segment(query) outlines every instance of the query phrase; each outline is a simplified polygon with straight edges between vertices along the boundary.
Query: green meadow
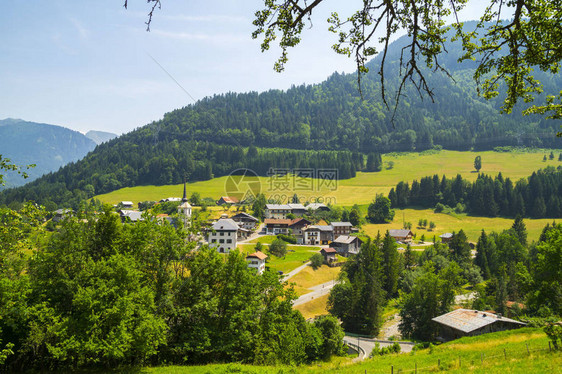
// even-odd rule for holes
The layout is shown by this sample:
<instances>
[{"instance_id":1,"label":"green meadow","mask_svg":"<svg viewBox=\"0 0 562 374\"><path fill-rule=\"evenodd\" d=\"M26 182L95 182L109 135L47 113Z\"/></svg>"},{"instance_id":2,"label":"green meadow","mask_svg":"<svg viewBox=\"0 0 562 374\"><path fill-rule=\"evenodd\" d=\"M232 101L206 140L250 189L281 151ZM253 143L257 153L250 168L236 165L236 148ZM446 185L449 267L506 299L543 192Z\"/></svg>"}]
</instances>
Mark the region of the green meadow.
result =
<instances>
[{"instance_id":1,"label":"green meadow","mask_svg":"<svg viewBox=\"0 0 562 374\"><path fill-rule=\"evenodd\" d=\"M430 372L465 373L523 373L527 374L562 373L562 351L550 351L547 337L540 329L524 328L520 329L465 338L407 354L393 354L377 357L354 363L351 358L336 357L331 362L321 362L306 366L293 367L289 366L257 366L238 364L225 364L183 367L179 366L159 367L140 369L141 373L161 374L208 373L248 373L263 374L286 373L338 373L343 374L370 373L400 373L415 372L424 373Z\"/></svg>"},{"instance_id":2,"label":"green meadow","mask_svg":"<svg viewBox=\"0 0 562 374\"><path fill-rule=\"evenodd\" d=\"M385 169L379 172L364 173L360 171L355 178L338 181L337 187L333 190L325 187L317 189L317 180L311 181L315 190L303 191L292 188L285 190L272 190L269 178L259 177L262 191L269 196L287 199L295 193L305 200L320 198L335 205L348 206L359 204L366 211L366 207L374 198L377 193L387 194L399 181L408 181L435 174L452 177L458 174L469 180L475 180L477 175L473 167L474 158L479 154L482 158L482 173L496 175L500 172L515 181L530 176L532 172L548 166L558 166L562 165L557 159L544 161L542 156L550 154L550 150L534 150L503 152L465 152L441 150L418 153L383 154L383 163L387 166L392 162L392 169ZM463 229L470 240L476 241L482 229L489 231L501 231L510 227L512 223L512 219L479 217L462 215L437 214L431 210L406 209L397 211L393 223L382 225L366 225L362 228L367 235L375 235L380 230L382 234L388 229L402 228L403 222L411 222L418 239L423 234L427 240L444 233ZM103 202L114 204L126 200L136 202L148 200L158 201L163 198L180 196L183 190L183 185L169 185L167 186L142 186L121 189L107 194L95 196ZM206 181L187 184L188 195L196 191L203 197L210 197L217 200L226 193L225 183L228 177L221 177ZM529 233L529 240L536 240L546 223L550 223L553 219L526 219L525 223ZM436 228L432 231L415 228L420 217L435 222ZM211 210L217 217L227 211L217 207ZM555 150L556 155L561 151Z\"/></svg>"},{"instance_id":3,"label":"green meadow","mask_svg":"<svg viewBox=\"0 0 562 374\"><path fill-rule=\"evenodd\" d=\"M322 187L318 188L318 180L310 180L307 188L296 186L296 189L290 182L288 188L275 188L267 177L259 177L262 192L269 196L282 198L291 196L295 193L305 199L321 198L336 205L349 206L356 204L368 204L378 192L387 194L399 181L410 181L429 175L437 174L452 177L458 174L469 180L475 180L477 176L473 166L474 158L479 154L482 158L482 173L495 175L501 172L504 176L516 180L529 176L532 172L545 167L562 165L557 158L543 162L543 156L550 153L550 150L536 150L505 152L464 152L443 150L430 152L387 154L383 155L383 163L387 166L392 162L392 169L384 169L379 172L364 173L359 171L356 177L338 181L336 186ZM183 185L168 185L166 186L141 186L125 188L95 197L103 202L115 204L121 201L131 201L135 202L150 200L156 201L169 197L181 197ZM200 193L202 197L210 197L216 200L227 193L225 188L227 176L209 180L187 184L188 195L194 192ZM555 155L561 151L555 150Z\"/></svg>"}]
</instances>

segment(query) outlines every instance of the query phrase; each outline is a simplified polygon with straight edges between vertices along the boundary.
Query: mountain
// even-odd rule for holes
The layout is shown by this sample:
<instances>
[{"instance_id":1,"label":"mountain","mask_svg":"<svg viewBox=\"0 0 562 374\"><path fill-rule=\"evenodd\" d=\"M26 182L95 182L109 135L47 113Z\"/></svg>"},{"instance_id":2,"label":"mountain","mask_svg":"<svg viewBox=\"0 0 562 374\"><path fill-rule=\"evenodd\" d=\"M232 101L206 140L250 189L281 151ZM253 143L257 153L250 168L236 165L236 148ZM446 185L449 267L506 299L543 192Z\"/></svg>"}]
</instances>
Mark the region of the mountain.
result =
<instances>
[{"instance_id":1,"label":"mountain","mask_svg":"<svg viewBox=\"0 0 562 374\"><path fill-rule=\"evenodd\" d=\"M422 69L434 93L434 103L428 97L422 98L411 84L406 87L393 122L393 111L382 104L380 78L376 70L380 63L379 56L369 63L370 72L362 78L362 97L358 89L356 75L335 73L321 84L294 86L285 91L273 90L261 93L231 93L205 98L192 105L165 114L162 120L152 123L100 145L84 159L23 187L0 193L0 203L29 199L61 205L76 205L82 199L124 187L141 185L181 183L185 176L189 181L208 179L228 174L238 168L250 168L260 175L266 175L271 168L337 168L341 179L354 176L357 170L365 170L364 154L398 151L421 151L438 145L452 150L491 149L497 146L518 145L555 148L562 148L562 139L555 137L559 124L538 115L522 116L520 103L510 115L500 113L501 97L488 101L478 97L472 77L475 67L475 62L456 63L461 51L459 44L449 43L440 61L450 71L453 81L443 73ZM406 39L400 38L389 47L385 76L387 92L394 93L399 85L399 58ZM536 72L535 76L545 84L545 92L554 92L562 86L562 76Z\"/></svg>"},{"instance_id":2,"label":"mountain","mask_svg":"<svg viewBox=\"0 0 562 374\"><path fill-rule=\"evenodd\" d=\"M29 175L29 179L24 179L16 173L6 173L6 187L20 186L41 176L46 173L58 170L62 166L82 158L96 147L95 142L80 133L60 126L32 122L16 119L5 119L0 121L0 154L5 158L9 158L14 164L22 166L32 164L37 166L26 171Z\"/></svg>"},{"instance_id":3,"label":"mountain","mask_svg":"<svg viewBox=\"0 0 562 374\"><path fill-rule=\"evenodd\" d=\"M92 140L98 145L105 142L117 137L119 135L111 133L102 131L89 130L85 135L88 138Z\"/></svg>"}]
</instances>

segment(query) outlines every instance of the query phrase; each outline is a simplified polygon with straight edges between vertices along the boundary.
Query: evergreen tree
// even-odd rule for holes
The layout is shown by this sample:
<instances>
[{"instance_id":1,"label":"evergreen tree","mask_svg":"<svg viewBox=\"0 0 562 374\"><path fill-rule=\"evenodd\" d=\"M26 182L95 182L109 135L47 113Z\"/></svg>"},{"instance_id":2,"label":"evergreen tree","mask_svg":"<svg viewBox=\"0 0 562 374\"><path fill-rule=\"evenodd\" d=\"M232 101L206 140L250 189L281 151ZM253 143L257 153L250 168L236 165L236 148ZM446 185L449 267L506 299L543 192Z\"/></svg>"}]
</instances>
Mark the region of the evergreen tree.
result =
<instances>
[{"instance_id":1,"label":"evergreen tree","mask_svg":"<svg viewBox=\"0 0 562 374\"><path fill-rule=\"evenodd\" d=\"M383 287L389 297L396 296L400 271L399 264L399 255L397 249L396 241L390 235L387 230L383 241L382 252L383 257L384 285Z\"/></svg>"},{"instance_id":2,"label":"evergreen tree","mask_svg":"<svg viewBox=\"0 0 562 374\"><path fill-rule=\"evenodd\" d=\"M460 264L470 262L471 256L471 252L467 237L462 228L458 233L454 234L449 245L452 254L452 258Z\"/></svg>"},{"instance_id":3,"label":"evergreen tree","mask_svg":"<svg viewBox=\"0 0 562 374\"><path fill-rule=\"evenodd\" d=\"M395 212L391 207L390 200L386 197L381 194L376 196L375 201L370 204L368 208L367 220L372 223L387 223L392 221L394 217Z\"/></svg>"},{"instance_id":4,"label":"evergreen tree","mask_svg":"<svg viewBox=\"0 0 562 374\"><path fill-rule=\"evenodd\" d=\"M411 246L412 245L408 244L405 250L404 255L404 264L406 269L409 270L413 267L414 263L413 253L412 252Z\"/></svg>"},{"instance_id":5,"label":"evergreen tree","mask_svg":"<svg viewBox=\"0 0 562 374\"><path fill-rule=\"evenodd\" d=\"M360 219L361 221L360 215L358 209L354 207L350 212L349 215L349 221L353 226L358 227L360 224Z\"/></svg>"},{"instance_id":6,"label":"evergreen tree","mask_svg":"<svg viewBox=\"0 0 562 374\"><path fill-rule=\"evenodd\" d=\"M521 216L517 215L514 222L512 226L512 228L516 233L519 240L522 245L525 246L527 245L527 234L526 227Z\"/></svg>"},{"instance_id":7,"label":"evergreen tree","mask_svg":"<svg viewBox=\"0 0 562 374\"><path fill-rule=\"evenodd\" d=\"M477 243L476 250L475 264L481 269L484 279L490 279L490 268L488 262L488 258L489 254L488 252L489 248L488 243L488 237L483 229Z\"/></svg>"}]
</instances>

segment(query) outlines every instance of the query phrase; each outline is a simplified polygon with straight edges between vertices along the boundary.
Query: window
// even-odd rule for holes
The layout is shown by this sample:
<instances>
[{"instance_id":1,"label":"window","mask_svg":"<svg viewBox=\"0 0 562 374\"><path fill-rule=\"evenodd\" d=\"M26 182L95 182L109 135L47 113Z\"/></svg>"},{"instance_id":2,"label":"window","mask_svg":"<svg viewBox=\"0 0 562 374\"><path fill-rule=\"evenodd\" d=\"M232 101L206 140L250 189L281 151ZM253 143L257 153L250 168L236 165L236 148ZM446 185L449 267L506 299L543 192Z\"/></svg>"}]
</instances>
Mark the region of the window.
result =
<instances>
[{"instance_id":1,"label":"window","mask_svg":"<svg viewBox=\"0 0 562 374\"><path fill-rule=\"evenodd\" d=\"M227 238L226 243L232 243L232 239L228 239Z\"/></svg>"},{"instance_id":2,"label":"window","mask_svg":"<svg viewBox=\"0 0 562 374\"><path fill-rule=\"evenodd\" d=\"M216 243L217 239L212 239L212 243Z\"/></svg>"},{"instance_id":3,"label":"window","mask_svg":"<svg viewBox=\"0 0 562 374\"><path fill-rule=\"evenodd\" d=\"M224 243L224 239L220 239L219 241L220 243Z\"/></svg>"},{"instance_id":4,"label":"window","mask_svg":"<svg viewBox=\"0 0 562 374\"><path fill-rule=\"evenodd\" d=\"M220 236L224 236L224 232L220 232L219 236L220 234Z\"/></svg>"}]
</instances>

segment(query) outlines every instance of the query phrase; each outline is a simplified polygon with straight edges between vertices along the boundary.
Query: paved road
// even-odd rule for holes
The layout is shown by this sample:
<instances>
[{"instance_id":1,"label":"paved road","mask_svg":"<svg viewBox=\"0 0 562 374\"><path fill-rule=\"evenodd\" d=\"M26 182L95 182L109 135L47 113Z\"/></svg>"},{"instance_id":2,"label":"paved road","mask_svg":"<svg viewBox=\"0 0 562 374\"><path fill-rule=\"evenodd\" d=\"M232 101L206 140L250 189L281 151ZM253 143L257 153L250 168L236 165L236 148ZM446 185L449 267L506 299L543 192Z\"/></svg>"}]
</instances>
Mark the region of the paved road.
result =
<instances>
[{"instance_id":1,"label":"paved road","mask_svg":"<svg viewBox=\"0 0 562 374\"><path fill-rule=\"evenodd\" d=\"M393 345L396 342L392 341L374 339L359 337L345 336L344 339L345 342L355 347L359 344L360 349L361 351L358 358L360 360L368 358L371 352L378 342L380 348L381 348ZM415 343L407 342L398 342L401 348L401 353L407 353L411 352Z\"/></svg>"},{"instance_id":2,"label":"paved road","mask_svg":"<svg viewBox=\"0 0 562 374\"><path fill-rule=\"evenodd\" d=\"M337 284L337 281L330 281L325 283L308 288L313 292L311 292L301 296L293 302L293 306L295 306L306 303L321 296L328 294L335 284Z\"/></svg>"}]
</instances>

